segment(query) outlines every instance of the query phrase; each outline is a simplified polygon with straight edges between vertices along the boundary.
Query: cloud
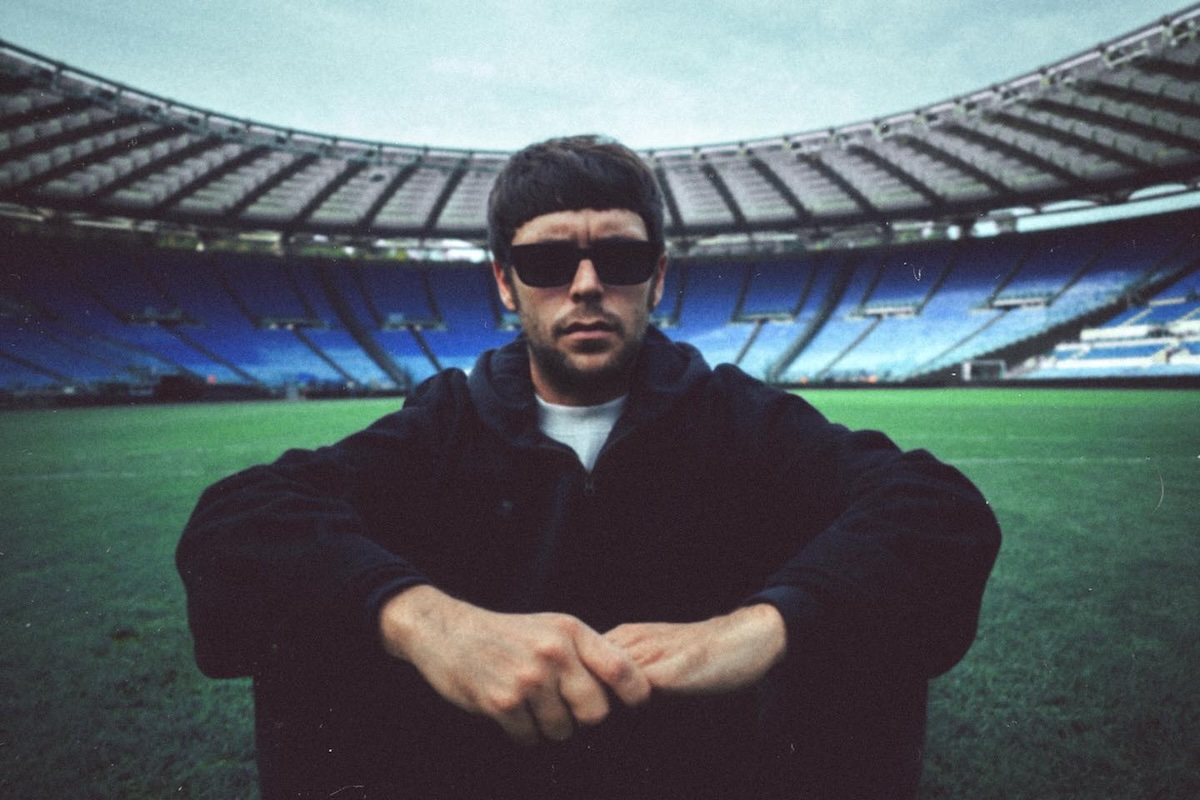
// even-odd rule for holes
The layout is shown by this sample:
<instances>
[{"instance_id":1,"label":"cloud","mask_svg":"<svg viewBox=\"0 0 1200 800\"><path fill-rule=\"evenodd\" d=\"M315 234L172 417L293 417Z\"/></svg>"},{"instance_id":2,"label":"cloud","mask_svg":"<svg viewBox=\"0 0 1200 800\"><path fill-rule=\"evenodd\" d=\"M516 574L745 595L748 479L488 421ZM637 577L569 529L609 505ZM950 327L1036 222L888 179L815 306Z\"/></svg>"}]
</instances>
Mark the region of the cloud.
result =
<instances>
[{"instance_id":1,"label":"cloud","mask_svg":"<svg viewBox=\"0 0 1200 800\"><path fill-rule=\"evenodd\" d=\"M587 4L562 0L407 0L403 3L380 0L207 0L203 3L146 3L141 0L8 0L0 3L0 28L10 40L131 86L225 113L287 127L413 144L510 149L549 134L590 130L613 133L640 147L709 143L808 131L908 110L1010 78L1150 22L1175 8L1178 0L1090 0L1009 0L1001 7L988 0L840 0L836 3L807 0L591 0Z\"/></svg>"}]
</instances>

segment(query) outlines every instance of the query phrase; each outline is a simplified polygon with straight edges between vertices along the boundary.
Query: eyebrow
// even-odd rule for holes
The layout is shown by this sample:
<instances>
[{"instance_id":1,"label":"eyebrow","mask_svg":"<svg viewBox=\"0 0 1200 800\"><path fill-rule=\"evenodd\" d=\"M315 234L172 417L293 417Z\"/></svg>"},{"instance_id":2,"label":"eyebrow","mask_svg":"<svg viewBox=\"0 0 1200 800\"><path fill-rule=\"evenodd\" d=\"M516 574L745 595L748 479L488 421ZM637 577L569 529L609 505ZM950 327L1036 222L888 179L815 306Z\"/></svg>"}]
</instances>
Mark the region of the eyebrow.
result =
<instances>
[{"instance_id":1,"label":"eyebrow","mask_svg":"<svg viewBox=\"0 0 1200 800\"><path fill-rule=\"evenodd\" d=\"M552 226L541 233L545 237L537 241L557 241L574 240L576 231L574 227L567 223L563 223L559 226ZM608 232L602 227L597 235L590 240L620 240L649 241L649 237L638 232L626 233L619 229Z\"/></svg>"},{"instance_id":2,"label":"eyebrow","mask_svg":"<svg viewBox=\"0 0 1200 800\"><path fill-rule=\"evenodd\" d=\"M634 236L620 235L614 235L612 236L600 236L590 239L588 243L605 242L649 242L649 239ZM576 244L577 240L573 237L564 237L560 238L548 238L521 244L536 244L559 243ZM521 246L519 243L512 246Z\"/></svg>"}]
</instances>

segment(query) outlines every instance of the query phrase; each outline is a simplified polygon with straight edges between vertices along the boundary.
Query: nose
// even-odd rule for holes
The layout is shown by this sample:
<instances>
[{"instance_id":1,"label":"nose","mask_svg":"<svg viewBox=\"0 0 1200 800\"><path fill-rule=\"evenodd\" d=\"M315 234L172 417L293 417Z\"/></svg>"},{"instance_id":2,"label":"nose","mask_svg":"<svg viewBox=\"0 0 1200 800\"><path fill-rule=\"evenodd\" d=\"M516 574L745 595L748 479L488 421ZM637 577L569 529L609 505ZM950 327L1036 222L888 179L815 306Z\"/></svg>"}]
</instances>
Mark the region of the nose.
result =
<instances>
[{"instance_id":1,"label":"nose","mask_svg":"<svg viewBox=\"0 0 1200 800\"><path fill-rule=\"evenodd\" d=\"M570 287L570 293L572 297L581 297L599 294L603 292L603 286L591 260L587 258L582 258L577 268L575 275Z\"/></svg>"}]
</instances>

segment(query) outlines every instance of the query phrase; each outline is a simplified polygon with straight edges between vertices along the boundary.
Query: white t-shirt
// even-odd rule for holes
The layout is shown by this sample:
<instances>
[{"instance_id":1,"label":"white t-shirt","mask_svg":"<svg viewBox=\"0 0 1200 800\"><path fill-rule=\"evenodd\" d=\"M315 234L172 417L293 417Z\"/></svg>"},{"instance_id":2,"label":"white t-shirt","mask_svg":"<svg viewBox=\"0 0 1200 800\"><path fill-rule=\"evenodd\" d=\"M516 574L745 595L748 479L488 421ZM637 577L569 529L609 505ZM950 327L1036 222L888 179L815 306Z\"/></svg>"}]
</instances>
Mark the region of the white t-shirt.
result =
<instances>
[{"instance_id":1,"label":"white t-shirt","mask_svg":"<svg viewBox=\"0 0 1200 800\"><path fill-rule=\"evenodd\" d=\"M599 453L626 404L627 395L606 403L593 406L567 406L548 403L537 396L539 427L543 433L573 449L588 472L592 471Z\"/></svg>"}]
</instances>

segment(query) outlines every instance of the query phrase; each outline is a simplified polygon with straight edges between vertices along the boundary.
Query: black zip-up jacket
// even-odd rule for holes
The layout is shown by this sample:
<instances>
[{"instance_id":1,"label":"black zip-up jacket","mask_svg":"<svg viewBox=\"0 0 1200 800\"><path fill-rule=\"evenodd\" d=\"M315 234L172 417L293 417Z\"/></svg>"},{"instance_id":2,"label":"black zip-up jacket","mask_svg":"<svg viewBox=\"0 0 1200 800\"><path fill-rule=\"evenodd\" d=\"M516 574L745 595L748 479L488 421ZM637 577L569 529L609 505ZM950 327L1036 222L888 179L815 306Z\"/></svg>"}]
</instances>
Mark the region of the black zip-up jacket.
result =
<instances>
[{"instance_id":1,"label":"black zip-up jacket","mask_svg":"<svg viewBox=\"0 0 1200 800\"><path fill-rule=\"evenodd\" d=\"M378 612L384 600L407 587L427 582L477 605L508 612L560 611L574 615L601 632L626 621L698 621L755 601L775 604L787 622L788 656L770 675L784 699L812 690L828 700L830 685L874 687L879 697L903 695L912 701L906 714L923 726L924 682L958 662L973 639L983 588L997 552L1000 534L988 505L966 478L924 451L902 452L882 434L833 425L802 399L759 383L730 365L710 369L694 349L648 330L627 405L589 475L571 450L541 434L523 339L481 356L471 374L448 370L419 385L401 410L328 448L287 452L273 464L254 467L215 484L202 495L177 552L199 666L210 677L256 676L260 768L265 791L311 760L288 750L346 746L320 736L354 728L355 747L368 753L374 736L362 706L388 707L378 723L414 712L404 695L382 703L391 688L412 678L384 655L378 640ZM328 690L340 699L307 705L299 700Z\"/></svg>"}]
</instances>

